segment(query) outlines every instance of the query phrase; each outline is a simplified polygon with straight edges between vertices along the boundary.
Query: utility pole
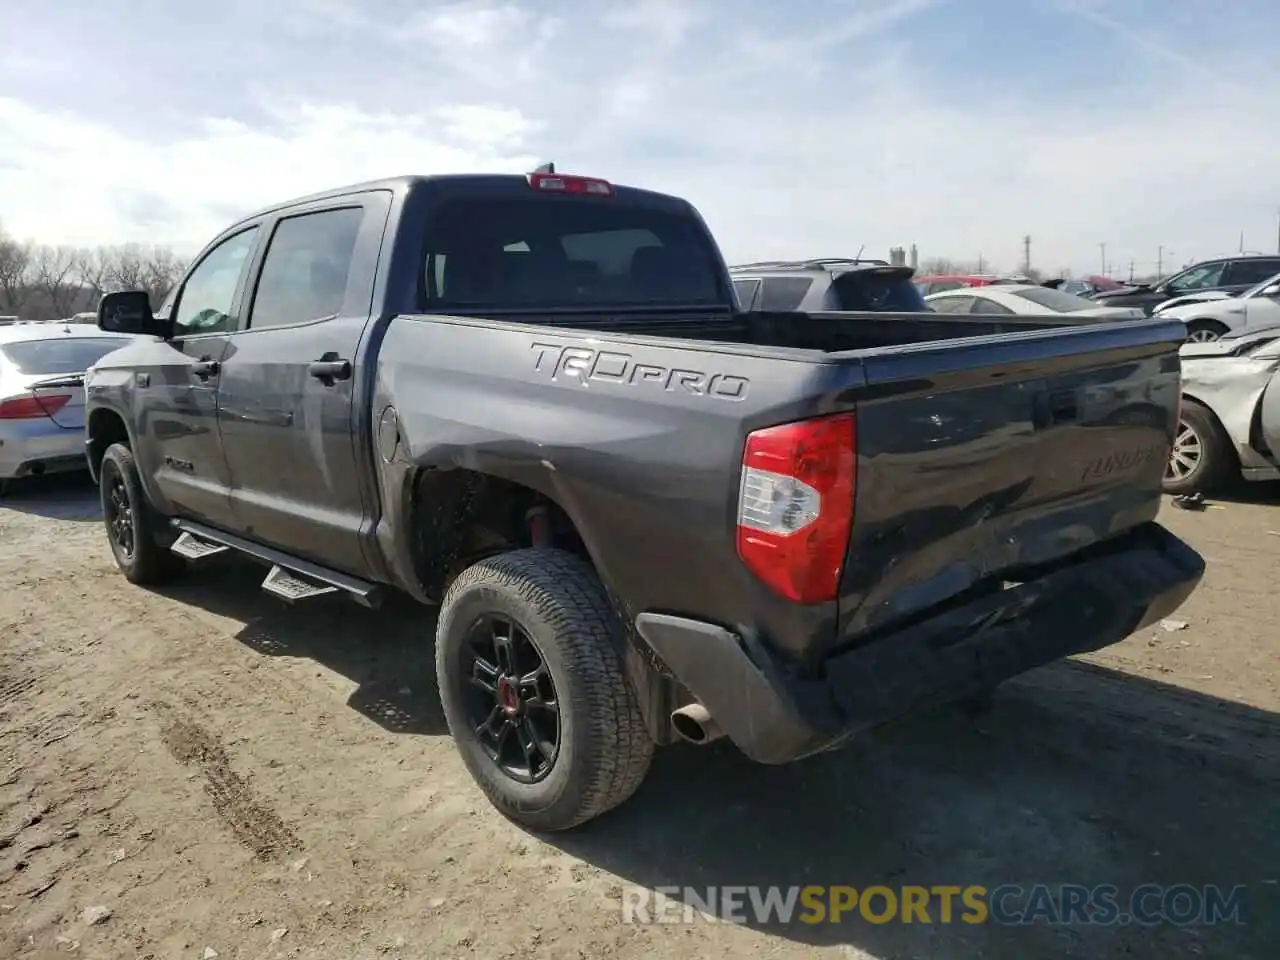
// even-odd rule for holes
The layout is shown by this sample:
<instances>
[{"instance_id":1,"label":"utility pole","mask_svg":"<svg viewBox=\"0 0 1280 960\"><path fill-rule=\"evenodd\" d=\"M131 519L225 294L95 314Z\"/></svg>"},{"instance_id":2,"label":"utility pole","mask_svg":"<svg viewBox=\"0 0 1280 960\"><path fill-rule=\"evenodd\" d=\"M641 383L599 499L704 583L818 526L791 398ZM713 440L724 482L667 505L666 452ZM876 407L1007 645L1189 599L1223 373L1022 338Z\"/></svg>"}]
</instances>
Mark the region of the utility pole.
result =
<instances>
[{"instance_id":1,"label":"utility pole","mask_svg":"<svg viewBox=\"0 0 1280 960\"><path fill-rule=\"evenodd\" d=\"M1157 265L1157 271L1156 282L1158 283L1162 278L1162 270L1164 247L1162 245L1158 246Z\"/></svg>"},{"instance_id":2,"label":"utility pole","mask_svg":"<svg viewBox=\"0 0 1280 960\"><path fill-rule=\"evenodd\" d=\"M1029 276L1031 269L1031 239L1030 235L1026 235L1023 239L1024 252L1023 265L1023 273Z\"/></svg>"},{"instance_id":3,"label":"utility pole","mask_svg":"<svg viewBox=\"0 0 1280 960\"><path fill-rule=\"evenodd\" d=\"M1277 253L1280 254L1280 209L1277 212Z\"/></svg>"},{"instance_id":4,"label":"utility pole","mask_svg":"<svg viewBox=\"0 0 1280 960\"><path fill-rule=\"evenodd\" d=\"M1129 263L1129 274L1128 279L1131 284L1134 279L1135 262L1132 258Z\"/></svg>"},{"instance_id":5,"label":"utility pole","mask_svg":"<svg viewBox=\"0 0 1280 960\"><path fill-rule=\"evenodd\" d=\"M1103 242L1099 244L1101 258L1100 256L1101 264L1101 275L1105 277L1107 273L1106 248L1107 244Z\"/></svg>"},{"instance_id":6,"label":"utility pole","mask_svg":"<svg viewBox=\"0 0 1280 960\"><path fill-rule=\"evenodd\" d=\"M977 262L977 272L980 276L984 273L984 258L982 252L979 252Z\"/></svg>"}]
</instances>

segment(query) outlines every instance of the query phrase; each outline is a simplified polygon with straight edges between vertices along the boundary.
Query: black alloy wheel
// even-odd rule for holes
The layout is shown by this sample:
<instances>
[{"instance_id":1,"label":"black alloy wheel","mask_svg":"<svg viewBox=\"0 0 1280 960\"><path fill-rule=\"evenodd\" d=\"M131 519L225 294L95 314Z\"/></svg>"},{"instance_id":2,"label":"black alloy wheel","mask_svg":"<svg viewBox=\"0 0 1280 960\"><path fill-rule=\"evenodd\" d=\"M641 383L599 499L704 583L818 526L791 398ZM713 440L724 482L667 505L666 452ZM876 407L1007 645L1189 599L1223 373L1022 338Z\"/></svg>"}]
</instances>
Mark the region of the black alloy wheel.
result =
<instances>
[{"instance_id":1,"label":"black alloy wheel","mask_svg":"<svg viewBox=\"0 0 1280 960\"><path fill-rule=\"evenodd\" d=\"M491 613L480 618L472 627L461 650L461 675L467 679L466 713L484 751L505 775L523 784L538 783L551 773L560 751L560 714L555 688L543 655L529 633L511 618Z\"/></svg>"}]
</instances>

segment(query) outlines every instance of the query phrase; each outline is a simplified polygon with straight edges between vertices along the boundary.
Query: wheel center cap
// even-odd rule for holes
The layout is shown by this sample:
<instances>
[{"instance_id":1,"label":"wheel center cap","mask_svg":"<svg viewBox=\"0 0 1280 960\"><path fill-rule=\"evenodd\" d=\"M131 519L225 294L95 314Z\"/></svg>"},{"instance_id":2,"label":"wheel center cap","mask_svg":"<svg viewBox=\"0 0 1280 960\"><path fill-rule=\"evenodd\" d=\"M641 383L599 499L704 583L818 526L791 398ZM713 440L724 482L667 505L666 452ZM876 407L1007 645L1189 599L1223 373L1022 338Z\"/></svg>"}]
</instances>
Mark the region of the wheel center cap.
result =
<instances>
[{"instance_id":1,"label":"wheel center cap","mask_svg":"<svg viewBox=\"0 0 1280 960\"><path fill-rule=\"evenodd\" d=\"M497 699L504 712L510 715L517 713L519 706L519 699L516 686L507 678L503 677L499 681L497 691Z\"/></svg>"}]
</instances>

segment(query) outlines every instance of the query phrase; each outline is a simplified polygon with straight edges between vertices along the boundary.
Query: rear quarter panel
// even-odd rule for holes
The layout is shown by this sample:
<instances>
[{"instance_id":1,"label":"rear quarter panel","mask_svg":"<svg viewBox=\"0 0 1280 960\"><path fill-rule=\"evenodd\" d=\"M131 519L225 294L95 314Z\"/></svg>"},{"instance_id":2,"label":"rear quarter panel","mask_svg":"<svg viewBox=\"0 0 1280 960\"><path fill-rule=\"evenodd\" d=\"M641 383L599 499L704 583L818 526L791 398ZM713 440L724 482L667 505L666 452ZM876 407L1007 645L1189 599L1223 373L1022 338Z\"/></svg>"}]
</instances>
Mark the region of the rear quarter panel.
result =
<instances>
[{"instance_id":1,"label":"rear quarter panel","mask_svg":"<svg viewBox=\"0 0 1280 960\"><path fill-rule=\"evenodd\" d=\"M799 655L811 637L834 630L835 603L804 607L780 601L750 575L736 556L736 509L744 435L754 428L848 408L847 391L863 382L860 362L832 363L749 352L735 347L455 318L401 316L391 322L380 350L373 416L376 425L393 405L401 428L395 455L378 463L385 511L376 534L401 583L412 581L412 566L401 530L407 519L407 490L414 470L464 468L512 480L549 496L572 517L600 573L631 619L644 610L699 616L751 636L766 635L779 650Z\"/></svg>"}]
</instances>

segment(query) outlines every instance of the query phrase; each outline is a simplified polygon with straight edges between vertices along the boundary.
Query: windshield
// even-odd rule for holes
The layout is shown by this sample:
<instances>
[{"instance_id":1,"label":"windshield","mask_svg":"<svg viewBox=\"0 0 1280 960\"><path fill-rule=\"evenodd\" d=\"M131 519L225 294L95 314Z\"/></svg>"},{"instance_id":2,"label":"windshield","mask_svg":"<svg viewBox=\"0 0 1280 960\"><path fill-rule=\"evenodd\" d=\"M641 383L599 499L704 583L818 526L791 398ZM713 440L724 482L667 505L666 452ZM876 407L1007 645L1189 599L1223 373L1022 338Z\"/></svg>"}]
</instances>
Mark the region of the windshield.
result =
<instances>
[{"instance_id":1,"label":"windshield","mask_svg":"<svg viewBox=\"0 0 1280 960\"><path fill-rule=\"evenodd\" d=\"M83 339L71 338L47 339L8 343L0 347L0 352L21 375L42 375L79 374L109 353L130 343L130 338L96 337Z\"/></svg>"},{"instance_id":2,"label":"windshield","mask_svg":"<svg viewBox=\"0 0 1280 960\"><path fill-rule=\"evenodd\" d=\"M445 201L436 212L428 245L424 288L430 308L457 307L540 308L609 306L686 306L731 304L731 300L712 242L697 217L596 198L540 197Z\"/></svg>"},{"instance_id":3,"label":"windshield","mask_svg":"<svg viewBox=\"0 0 1280 960\"><path fill-rule=\"evenodd\" d=\"M1006 291L1006 292L1030 301L1053 312L1062 313L1071 313L1094 308L1099 304L1078 296L1049 288L1039 287L1034 287L1026 289Z\"/></svg>"}]
</instances>

